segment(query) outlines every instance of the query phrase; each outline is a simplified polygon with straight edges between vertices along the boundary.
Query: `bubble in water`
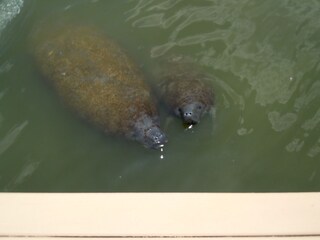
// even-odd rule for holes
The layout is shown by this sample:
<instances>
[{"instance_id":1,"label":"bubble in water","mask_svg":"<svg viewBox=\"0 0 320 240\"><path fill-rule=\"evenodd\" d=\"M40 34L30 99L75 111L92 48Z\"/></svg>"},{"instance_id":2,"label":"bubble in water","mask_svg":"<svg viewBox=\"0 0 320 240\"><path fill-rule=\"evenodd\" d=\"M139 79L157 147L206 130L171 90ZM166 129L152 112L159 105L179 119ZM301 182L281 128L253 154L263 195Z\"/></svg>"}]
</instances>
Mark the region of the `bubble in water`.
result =
<instances>
[{"instance_id":1,"label":"bubble in water","mask_svg":"<svg viewBox=\"0 0 320 240\"><path fill-rule=\"evenodd\" d=\"M161 152L165 151L164 150L164 145L162 145L160 149ZM160 156L160 159L164 159L164 155L162 153Z\"/></svg>"},{"instance_id":2,"label":"bubble in water","mask_svg":"<svg viewBox=\"0 0 320 240\"><path fill-rule=\"evenodd\" d=\"M193 125L189 125L187 129L192 129L193 127Z\"/></svg>"}]
</instances>

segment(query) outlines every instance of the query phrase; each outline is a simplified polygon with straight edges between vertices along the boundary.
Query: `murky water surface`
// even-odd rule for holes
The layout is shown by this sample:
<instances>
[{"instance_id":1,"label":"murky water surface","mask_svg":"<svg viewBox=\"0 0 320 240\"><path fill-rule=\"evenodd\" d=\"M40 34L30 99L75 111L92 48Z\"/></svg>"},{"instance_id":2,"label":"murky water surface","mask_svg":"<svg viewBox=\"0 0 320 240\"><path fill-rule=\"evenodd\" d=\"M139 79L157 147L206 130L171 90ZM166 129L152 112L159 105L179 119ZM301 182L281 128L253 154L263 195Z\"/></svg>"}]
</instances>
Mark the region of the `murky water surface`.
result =
<instances>
[{"instance_id":1,"label":"murky water surface","mask_svg":"<svg viewBox=\"0 0 320 240\"><path fill-rule=\"evenodd\" d=\"M320 1L279 0L202 0L139 0L126 1L72 0L47 1L35 0L0 0L0 191L38 191L42 192L63 191L107 192L118 191L197 191L221 192L320 191L320 27ZM211 77L216 97L216 112L214 118L206 117L201 123L190 130L185 130L180 122L161 109L161 121L170 141L163 152L145 149L136 143L105 135L75 116L64 106L50 87L45 84L32 61L28 48L27 40L35 26L47 18L59 19L63 16L83 23L94 24L118 41L139 64L152 83L158 59L175 54L183 54L192 58L203 71Z\"/></svg>"}]
</instances>

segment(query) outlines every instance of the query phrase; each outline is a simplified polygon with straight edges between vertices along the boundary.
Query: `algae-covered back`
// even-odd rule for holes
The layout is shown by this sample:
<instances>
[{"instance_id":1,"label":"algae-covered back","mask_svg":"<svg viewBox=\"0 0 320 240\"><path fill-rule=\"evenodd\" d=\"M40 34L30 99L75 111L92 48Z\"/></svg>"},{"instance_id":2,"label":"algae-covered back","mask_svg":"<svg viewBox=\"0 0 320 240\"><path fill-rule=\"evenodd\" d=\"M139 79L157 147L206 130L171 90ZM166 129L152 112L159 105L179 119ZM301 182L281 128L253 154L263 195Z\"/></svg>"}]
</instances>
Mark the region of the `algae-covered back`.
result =
<instances>
[{"instance_id":1,"label":"algae-covered back","mask_svg":"<svg viewBox=\"0 0 320 240\"><path fill-rule=\"evenodd\" d=\"M137 135L136 131L142 131L147 130L153 125L159 126L159 122L156 108L150 93L150 89L146 83L140 70L135 63L124 51L120 46L104 34L93 27L83 27L68 26L61 28L56 28L52 31L45 30L36 34L40 36L32 41L37 44L34 50L37 64L40 68L42 73L54 87L65 103L83 117L101 128L106 132L124 135L129 138L133 138ZM144 126L148 129L140 130L136 129L137 121L142 121L147 122L151 126ZM143 118L150 119L147 121Z\"/></svg>"}]
</instances>

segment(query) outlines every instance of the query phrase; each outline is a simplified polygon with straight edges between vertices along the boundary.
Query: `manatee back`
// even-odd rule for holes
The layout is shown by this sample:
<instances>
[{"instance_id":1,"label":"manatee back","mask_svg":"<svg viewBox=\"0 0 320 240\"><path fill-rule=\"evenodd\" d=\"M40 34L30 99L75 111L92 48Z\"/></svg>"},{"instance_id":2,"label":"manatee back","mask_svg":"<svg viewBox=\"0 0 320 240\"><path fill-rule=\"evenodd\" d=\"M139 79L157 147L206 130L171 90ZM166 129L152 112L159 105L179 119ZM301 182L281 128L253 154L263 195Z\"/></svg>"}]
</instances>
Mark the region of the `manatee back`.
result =
<instances>
[{"instance_id":1,"label":"manatee back","mask_svg":"<svg viewBox=\"0 0 320 240\"><path fill-rule=\"evenodd\" d=\"M113 133L128 134L128 131L132 131L132 126L139 117L144 114L151 116L156 116L156 110L151 98L149 89L145 82L139 69L123 50L113 41L95 29L90 27L81 27L67 26L69 27L59 28L46 34L40 34L34 51L37 63L40 67L43 74L54 87L63 100L68 105L79 114L96 125L102 127L104 131Z\"/></svg>"}]
</instances>

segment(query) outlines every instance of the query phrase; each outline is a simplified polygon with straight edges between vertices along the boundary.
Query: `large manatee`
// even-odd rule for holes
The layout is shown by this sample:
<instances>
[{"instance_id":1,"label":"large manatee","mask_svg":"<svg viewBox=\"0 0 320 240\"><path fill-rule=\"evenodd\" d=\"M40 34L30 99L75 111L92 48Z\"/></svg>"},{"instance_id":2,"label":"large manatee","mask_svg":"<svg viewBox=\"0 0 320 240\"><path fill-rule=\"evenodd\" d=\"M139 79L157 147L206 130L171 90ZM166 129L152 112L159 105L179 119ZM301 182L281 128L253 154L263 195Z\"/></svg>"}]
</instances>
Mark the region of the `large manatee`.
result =
<instances>
[{"instance_id":1,"label":"large manatee","mask_svg":"<svg viewBox=\"0 0 320 240\"><path fill-rule=\"evenodd\" d=\"M134 62L117 43L93 27L75 26L74 25L42 30L38 30L33 38L33 51L36 61L42 73L49 81L66 104L81 116L107 133L119 135L142 143L145 147L157 149L167 142L166 136L159 127L159 118L156 107L151 95L149 86L145 83L144 76Z\"/></svg>"}]
</instances>

